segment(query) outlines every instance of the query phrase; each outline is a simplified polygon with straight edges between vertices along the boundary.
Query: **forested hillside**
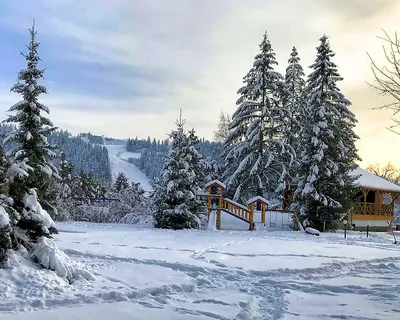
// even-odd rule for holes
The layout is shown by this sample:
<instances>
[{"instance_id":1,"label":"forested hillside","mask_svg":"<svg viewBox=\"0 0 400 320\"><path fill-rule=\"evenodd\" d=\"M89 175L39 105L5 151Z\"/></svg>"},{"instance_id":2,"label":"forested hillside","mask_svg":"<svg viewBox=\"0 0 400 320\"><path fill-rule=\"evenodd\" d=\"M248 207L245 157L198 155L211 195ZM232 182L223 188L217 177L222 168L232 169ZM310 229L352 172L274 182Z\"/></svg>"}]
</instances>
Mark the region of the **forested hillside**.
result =
<instances>
[{"instance_id":1,"label":"forested hillside","mask_svg":"<svg viewBox=\"0 0 400 320\"><path fill-rule=\"evenodd\" d=\"M141 153L141 158L132 158L127 161L135 164L141 170L153 181L160 175L164 162L169 150L169 139L161 140L152 139L149 137L146 139L128 139L127 144L127 151ZM221 152L222 144L202 139L198 145L199 151L203 157L212 163L217 161Z\"/></svg>"},{"instance_id":2,"label":"forested hillside","mask_svg":"<svg viewBox=\"0 0 400 320\"><path fill-rule=\"evenodd\" d=\"M101 145L91 144L99 141L98 136L91 136L91 140L84 139L79 136L74 136L68 131L59 130L54 132L49 135L48 140L50 144L54 144L60 147L60 148L54 151L59 155L61 154L61 149L64 152L66 160L72 164L76 173L81 171L91 175L96 180L107 182L110 182L110 168L107 149ZM5 124L0 124L0 141L2 145L4 137L13 130L13 126ZM4 146L5 151L9 151L16 145L8 144ZM58 155L53 161L56 166L59 166L60 157Z\"/></svg>"}]
</instances>

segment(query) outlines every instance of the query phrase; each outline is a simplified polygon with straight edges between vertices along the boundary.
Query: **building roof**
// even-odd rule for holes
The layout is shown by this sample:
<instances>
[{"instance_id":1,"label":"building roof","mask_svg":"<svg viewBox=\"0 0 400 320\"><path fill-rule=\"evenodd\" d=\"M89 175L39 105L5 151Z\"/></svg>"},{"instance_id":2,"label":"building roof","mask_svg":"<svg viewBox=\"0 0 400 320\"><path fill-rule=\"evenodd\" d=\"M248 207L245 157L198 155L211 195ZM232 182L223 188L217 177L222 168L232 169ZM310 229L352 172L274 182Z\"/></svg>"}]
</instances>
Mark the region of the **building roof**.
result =
<instances>
[{"instance_id":1,"label":"building roof","mask_svg":"<svg viewBox=\"0 0 400 320\"><path fill-rule=\"evenodd\" d=\"M225 189L226 189L226 185L225 184L218 180L213 180L209 182L205 185L205 188L207 188L214 185L218 185Z\"/></svg>"},{"instance_id":2,"label":"building roof","mask_svg":"<svg viewBox=\"0 0 400 320\"><path fill-rule=\"evenodd\" d=\"M247 204L249 204L259 201L264 203L268 205L270 204L268 200L260 196L256 196L252 198L247 201Z\"/></svg>"},{"instance_id":3,"label":"building roof","mask_svg":"<svg viewBox=\"0 0 400 320\"><path fill-rule=\"evenodd\" d=\"M381 190L395 192L399 192L400 194L400 186L397 185L387 180L367 171L361 168L357 168L357 169L350 173L350 175L356 176L360 176L359 177L355 182L356 186L362 187Z\"/></svg>"}]
</instances>

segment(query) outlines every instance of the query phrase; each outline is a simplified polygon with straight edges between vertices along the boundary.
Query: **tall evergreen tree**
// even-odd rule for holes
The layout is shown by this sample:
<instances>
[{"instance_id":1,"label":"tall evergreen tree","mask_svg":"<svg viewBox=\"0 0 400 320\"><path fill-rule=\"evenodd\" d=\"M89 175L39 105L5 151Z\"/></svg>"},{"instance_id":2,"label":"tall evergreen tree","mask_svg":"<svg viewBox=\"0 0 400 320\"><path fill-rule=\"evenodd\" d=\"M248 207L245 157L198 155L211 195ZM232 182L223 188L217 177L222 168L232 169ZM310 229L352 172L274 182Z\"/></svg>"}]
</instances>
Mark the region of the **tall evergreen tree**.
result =
<instances>
[{"instance_id":1,"label":"tall evergreen tree","mask_svg":"<svg viewBox=\"0 0 400 320\"><path fill-rule=\"evenodd\" d=\"M304 128L305 122L307 104L304 90L305 84L304 76L305 77L303 69L300 63L300 59L296 48L293 47L288 63L288 67L286 68L285 81L287 88L287 95L285 98L285 104L291 115L287 118L288 122L284 136L284 139L288 145L292 146L296 155L296 159L299 158L302 148L302 144L300 140L301 134ZM290 175L293 177L296 174L297 168L296 164L292 168Z\"/></svg>"},{"instance_id":2,"label":"tall evergreen tree","mask_svg":"<svg viewBox=\"0 0 400 320\"><path fill-rule=\"evenodd\" d=\"M38 54L39 43L36 40L37 33L33 25L29 30L30 37L30 41L27 46L28 50L27 54L22 54L27 63L26 68L21 70L18 75L18 82L11 89L11 91L20 94L23 99L8 110L12 113L5 121L6 122L17 124L17 130L8 136L7 140L16 142L18 146L12 154L16 162L22 162L27 161L29 165L32 169L28 177L21 182L18 188L12 188L11 191L17 194L12 194L16 199L16 205L21 207L23 197L32 188L36 188L39 201L41 202L45 209L53 210L54 196L50 189L52 179L58 176L57 170L50 160L55 158L54 147L49 145L47 137L56 129L48 118L43 114L49 114L49 108L39 102L40 95L47 93L47 88L37 82L44 78L44 70L39 68L40 58Z\"/></svg>"},{"instance_id":3,"label":"tall evergreen tree","mask_svg":"<svg viewBox=\"0 0 400 320\"><path fill-rule=\"evenodd\" d=\"M224 172L223 177L227 185L228 192L234 193L234 200L247 200L246 198L256 195L265 196L267 192L275 191L279 192L284 188L287 169L294 156L293 148L283 140L287 119L290 115L289 111L283 107L284 98L287 94L286 86L282 75L273 68L278 64L266 32L260 45L260 53L255 56L253 66L244 79L245 86L239 89L240 98L237 102L238 108L233 115L229 128L230 132L224 143Z\"/></svg>"},{"instance_id":4,"label":"tall evergreen tree","mask_svg":"<svg viewBox=\"0 0 400 320\"><path fill-rule=\"evenodd\" d=\"M154 210L155 226L159 228L177 229L196 228L200 228L200 221L195 212L189 210L196 208L196 199L193 191L193 187L196 183L196 176L191 163L191 158L188 151L190 144L188 136L184 133L184 121L181 120L177 122L177 129L170 134L172 141L169 153L164 165L161 176L154 186L154 192L152 197Z\"/></svg>"},{"instance_id":5,"label":"tall evergreen tree","mask_svg":"<svg viewBox=\"0 0 400 320\"><path fill-rule=\"evenodd\" d=\"M339 74L337 66L332 60L335 54L330 47L327 36L323 36L317 49L317 58L311 67L314 71L308 76L306 90L308 97L308 116L305 122L307 125L304 132L304 149L300 167L300 177L298 187L295 193L295 203L300 212L317 225L317 207L322 206L334 208L346 207L352 195L353 185L356 178L348 174L357 167L355 161L360 160L354 143L358 138L354 132L356 121L354 114L349 110L350 103L339 90L337 83L343 79Z\"/></svg>"}]
</instances>

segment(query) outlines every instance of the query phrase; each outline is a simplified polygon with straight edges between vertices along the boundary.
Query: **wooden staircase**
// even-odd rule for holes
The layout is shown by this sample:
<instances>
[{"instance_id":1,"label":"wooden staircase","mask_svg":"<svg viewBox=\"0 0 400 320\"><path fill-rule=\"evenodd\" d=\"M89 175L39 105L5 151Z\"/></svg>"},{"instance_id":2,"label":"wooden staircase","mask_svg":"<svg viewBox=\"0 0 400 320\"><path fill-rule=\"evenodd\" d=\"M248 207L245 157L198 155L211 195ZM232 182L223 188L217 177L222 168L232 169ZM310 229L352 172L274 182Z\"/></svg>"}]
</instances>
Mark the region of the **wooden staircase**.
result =
<instances>
[{"instance_id":1,"label":"wooden staircase","mask_svg":"<svg viewBox=\"0 0 400 320\"><path fill-rule=\"evenodd\" d=\"M249 230L254 230L254 213L252 212L247 208L229 199L223 198L222 199L222 203L221 210L224 212L249 224ZM217 222L221 220L217 218ZM218 226L218 222L217 227L219 230Z\"/></svg>"},{"instance_id":2,"label":"wooden staircase","mask_svg":"<svg viewBox=\"0 0 400 320\"><path fill-rule=\"evenodd\" d=\"M267 208L268 204L267 200L261 197L255 197L249 200L248 203L249 207L244 206L240 204L229 199L223 197L223 192L226 186L221 182L217 180L213 180L206 185L207 193L198 193L197 195L198 197L207 199L208 217L210 217L211 210L217 210L217 215L216 228L219 229L221 228L221 212L224 212L240 220L249 224L249 230L255 230L254 214L256 204L260 207L262 214L261 222L265 224L265 215Z\"/></svg>"}]
</instances>

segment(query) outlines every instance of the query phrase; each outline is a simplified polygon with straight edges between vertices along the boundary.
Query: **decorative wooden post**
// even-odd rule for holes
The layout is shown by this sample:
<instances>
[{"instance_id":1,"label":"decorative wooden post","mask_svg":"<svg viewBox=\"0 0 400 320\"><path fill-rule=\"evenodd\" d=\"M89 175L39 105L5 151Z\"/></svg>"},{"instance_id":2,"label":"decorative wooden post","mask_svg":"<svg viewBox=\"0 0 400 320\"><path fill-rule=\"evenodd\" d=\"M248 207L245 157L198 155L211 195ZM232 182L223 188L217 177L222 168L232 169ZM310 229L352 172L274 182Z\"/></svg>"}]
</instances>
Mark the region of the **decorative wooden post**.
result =
<instances>
[{"instance_id":1,"label":"decorative wooden post","mask_svg":"<svg viewBox=\"0 0 400 320\"><path fill-rule=\"evenodd\" d=\"M257 204L261 204L261 221L264 225L266 221L266 211L268 207L269 203L266 199L260 196L257 196L252 198L247 202L250 207L250 220L251 222L249 230L254 230L254 225L255 227L254 220L254 216L255 208L257 208Z\"/></svg>"},{"instance_id":2,"label":"decorative wooden post","mask_svg":"<svg viewBox=\"0 0 400 320\"><path fill-rule=\"evenodd\" d=\"M364 198L363 205L363 214L366 215L367 213L367 199L368 189L367 191L364 187L363 190L363 200Z\"/></svg>"},{"instance_id":3,"label":"decorative wooden post","mask_svg":"<svg viewBox=\"0 0 400 320\"><path fill-rule=\"evenodd\" d=\"M208 182L205 187L208 191L208 199L207 204L208 214L208 218L210 218L211 208L212 204L215 203L218 207L217 211L216 228L220 230L221 224L221 211L223 204L223 198L222 196L224 191L226 187L223 183L217 180L213 180L213 181Z\"/></svg>"}]
</instances>

